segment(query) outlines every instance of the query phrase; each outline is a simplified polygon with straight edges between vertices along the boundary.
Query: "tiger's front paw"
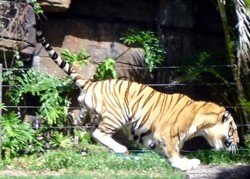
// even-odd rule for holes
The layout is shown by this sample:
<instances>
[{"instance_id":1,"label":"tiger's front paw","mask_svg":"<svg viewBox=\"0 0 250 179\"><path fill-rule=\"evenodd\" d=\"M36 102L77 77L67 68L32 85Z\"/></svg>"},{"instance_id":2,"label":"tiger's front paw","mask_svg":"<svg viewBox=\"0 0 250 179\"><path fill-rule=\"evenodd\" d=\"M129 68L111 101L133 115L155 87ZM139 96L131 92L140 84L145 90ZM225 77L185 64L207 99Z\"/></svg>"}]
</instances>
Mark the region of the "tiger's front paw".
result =
<instances>
[{"instance_id":1,"label":"tiger's front paw","mask_svg":"<svg viewBox=\"0 0 250 179\"><path fill-rule=\"evenodd\" d=\"M117 145L114 149L113 147L113 151L116 153L120 154L129 155L129 151L128 150L125 146L121 145Z\"/></svg>"},{"instance_id":2,"label":"tiger's front paw","mask_svg":"<svg viewBox=\"0 0 250 179\"><path fill-rule=\"evenodd\" d=\"M199 159L195 159L179 158L181 159L172 160L171 165L174 167L184 171L189 170L193 170L191 169L197 168L200 163L200 160Z\"/></svg>"}]
</instances>

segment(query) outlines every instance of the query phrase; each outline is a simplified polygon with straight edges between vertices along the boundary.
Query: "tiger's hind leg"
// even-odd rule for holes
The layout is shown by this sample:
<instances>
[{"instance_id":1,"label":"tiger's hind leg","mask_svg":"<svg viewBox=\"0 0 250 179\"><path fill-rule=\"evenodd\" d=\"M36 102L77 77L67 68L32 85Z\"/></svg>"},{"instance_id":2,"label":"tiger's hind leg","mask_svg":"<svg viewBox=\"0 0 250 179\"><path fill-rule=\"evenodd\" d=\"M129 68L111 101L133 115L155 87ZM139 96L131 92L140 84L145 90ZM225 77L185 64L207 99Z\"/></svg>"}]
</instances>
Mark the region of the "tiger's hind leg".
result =
<instances>
[{"instance_id":1,"label":"tiger's hind leg","mask_svg":"<svg viewBox=\"0 0 250 179\"><path fill-rule=\"evenodd\" d=\"M93 129L91 133L93 137L104 145L108 148L117 153L129 154L128 149L124 146L115 141L112 137L112 136L115 132L119 130L120 126L119 128L112 127L112 129L110 129L111 126L108 126L105 122L105 120L99 123L98 126Z\"/></svg>"}]
</instances>

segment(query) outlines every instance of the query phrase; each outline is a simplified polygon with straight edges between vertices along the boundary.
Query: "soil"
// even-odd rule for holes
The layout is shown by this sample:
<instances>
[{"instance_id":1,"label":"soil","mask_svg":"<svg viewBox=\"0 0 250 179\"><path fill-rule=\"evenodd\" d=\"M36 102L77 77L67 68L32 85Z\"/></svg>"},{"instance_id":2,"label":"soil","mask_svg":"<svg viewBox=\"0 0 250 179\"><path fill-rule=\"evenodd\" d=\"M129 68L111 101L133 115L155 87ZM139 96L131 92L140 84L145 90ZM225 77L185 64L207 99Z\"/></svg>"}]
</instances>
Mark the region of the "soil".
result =
<instances>
[{"instance_id":1,"label":"soil","mask_svg":"<svg viewBox=\"0 0 250 179\"><path fill-rule=\"evenodd\" d=\"M192 170L186 172L185 177L187 179L250 179L250 165L246 165L238 164L239 165L227 166L216 166L202 165L196 169Z\"/></svg>"},{"instance_id":2,"label":"soil","mask_svg":"<svg viewBox=\"0 0 250 179\"><path fill-rule=\"evenodd\" d=\"M225 166L218 166L202 165L197 168L196 169L185 172L185 179L250 179L250 165L237 164L239 165ZM7 170L0 171L0 177L6 176L59 176L63 174L59 170L58 172L54 171L39 171L41 172L33 171L23 171L12 169L5 169Z\"/></svg>"}]
</instances>

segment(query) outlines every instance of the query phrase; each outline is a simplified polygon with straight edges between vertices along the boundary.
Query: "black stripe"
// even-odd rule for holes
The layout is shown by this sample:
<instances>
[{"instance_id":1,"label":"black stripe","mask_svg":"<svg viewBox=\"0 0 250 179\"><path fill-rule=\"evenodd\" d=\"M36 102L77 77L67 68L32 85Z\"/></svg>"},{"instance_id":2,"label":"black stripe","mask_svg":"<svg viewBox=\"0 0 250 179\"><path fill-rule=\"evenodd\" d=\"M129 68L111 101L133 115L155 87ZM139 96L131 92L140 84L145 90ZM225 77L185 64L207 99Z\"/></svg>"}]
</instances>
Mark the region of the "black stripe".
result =
<instances>
[{"instance_id":1,"label":"black stripe","mask_svg":"<svg viewBox=\"0 0 250 179\"><path fill-rule=\"evenodd\" d=\"M140 135L140 143L144 143L143 142L142 138L146 136L151 134L152 131L149 129L149 130L145 132Z\"/></svg>"},{"instance_id":2,"label":"black stripe","mask_svg":"<svg viewBox=\"0 0 250 179\"><path fill-rule=\"evenodd\" d=\"M122 87L121 89L123 82L124 81L118 81L120 82L119 87L119 92L121 92L121 91Z\"/></svg>"},{"instance_id":3,"label":"black stripe","mask_svg":"<svg viewBox=\"0 0 250 179\"><path fill-rule=\"evenodd\" d=\"M139 88L138 96L141 92L142 93L143 90L146 89L147 86L145 85L141 85L140 90Z\"/></svg>"},{"instance_id":4,"label":"black stripe","mask_svg":"<svg viewBox=\"0 0 250 179\"><path fill-rule=\"evenodd\" d=\"M144 100L143 104L144 103L142 107L143 108L148 102L152 97L156 91L154 90L153 89L151 93L150 93L146 99L147 100Z\"/></svg>"},{"instance_id":5,"label":"black stripe","mask_svg":"<svg viewBox=\"0 0 250 179\"><path fill-rule=\"evenodd\" d=\"M58 66L62 69L66 66L67 62L63 60L62 60L61 64Z\"/></svg>"},{"instance_id":6,"label":"black stripe","mask_svg":"<svg viewBox=\"0 0 250 179\"><path fill-rule=\"evenodd\" d=\"M65 71L68 75L72 74L74 70L73 68L69 66L69 68L67 72ZM65 68L65 70L66 70L66 69Z\"/></svg>"},{"instance_id":7,"label":"black stripe","mask_svg":"<svg viewBox=\"0 0 250 179\"><path fill-rule=\"evenodd\" d=\"M79 75L78 75L74 78L73 82L74 81L75 84L77 80L82 79L83 78Z\"/></svg>"},{"instance_id":8,"label":"black stripe","mask_svg":"<svg viewBox=\"0 0 250 179\"><path fill-rule=\"evenodd\" d=\"M49 47L44 47L47 51L51 51L52 49L51 45L47 43L45 46L49 45L47 46Z\"/></svg>"},{"instance_id":9,"label":"black stripe","mask_svg":"<svg viewBox=\"0 0 250 179\"><path fill-rule=\"evenodd\" d=\"M138 135L134 135L133 138L134 142L135 141L138 139Z\"/></svg>"},{"instance_id":10,"label":"black stripe","mask_svg":"<svg viewBox=\"0 0 250 179\"><path fill-rule=\"evenodd\" d=\"M144 125L148 120L152 110L152 106L146 113L143 118L138 128L138 129L142 127L143 125L144 127Z\"/></svg>"},{"instance_id":11,"label":"black stripe","mask_svg":"<svg viewBox=\"0 0 250 179\"><path fill-rule=\"evenodd\" d=\"M183 105L181 109L177 109L178 111L178 115L176 117L175 123L177 121L179 116L186 107L192 103L188 100L185 104L186 105Z\"/></svg>"},{"instance_id":12,"label":"black stripe","mask_svg":"<svg viewBox=\"0 0 250 179\"><path fill-rule=\"evenodd\" d=\"M160 103L160 110L157 116L155 116L155 119L159 120L160 121L161 121L163 112L165 114L164 112L168 110L167 108L166 110L166 105L168 97L168 95L166 94L162 94L158 96L161 96L162 95L163 99L161 105ZM159 107L159 105L157 105L158 103L155 105L154 109L157 107Z\"/></svg>"},{"instance_id":13,"label":"black stripe","mask_svg":"<svg viewBox=\"0 0 250 179\"><path fill-rule=\"evenodd\" d=\"M124 125L122 121L120 119L121 117L119 115L120 113L115 112L114 110L110 110L106 109L105 112L106 112L109 114L102 116L108 118L111 122L119 126L120 127L122 127ZM118 115L118 118L117 116Z\"/></svg>"},{"instance_id":14,"label":"black stripe","mask_svg":"<svg viewBox=\"0 0 250 179\"><path fill-rule=\"evenodd\" d=\"M131 109L132 109L132 113L136 113L136 112L138 109L139 103L140 105L141 100L143 97L142 95L134 104Z\"/></svg>"},{"instance_id":15,"label":"black stripe","mask_svg":"<svg viewBox=\"0 0 250 179\"><path fill-rule=\"evenodd\" d=\"M51 56L52 59L55 60L58 58L58 55L55 51Z\"/></svg>"}]
</instances>

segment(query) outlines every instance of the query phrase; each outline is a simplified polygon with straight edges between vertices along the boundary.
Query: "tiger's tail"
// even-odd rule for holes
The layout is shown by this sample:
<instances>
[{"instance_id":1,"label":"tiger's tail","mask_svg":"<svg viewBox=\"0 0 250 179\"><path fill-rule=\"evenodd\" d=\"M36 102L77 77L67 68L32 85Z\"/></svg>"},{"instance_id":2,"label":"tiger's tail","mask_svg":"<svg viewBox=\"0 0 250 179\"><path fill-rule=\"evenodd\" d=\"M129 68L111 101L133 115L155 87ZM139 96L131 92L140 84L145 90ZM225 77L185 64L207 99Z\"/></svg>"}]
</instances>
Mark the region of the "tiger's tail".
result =
<instances>
[{"instance_id":1,"label":"tiger's tail","mask_svg":"<svg viewBox=\"0 0 250 179\"><path fill-rule=\"evenodd\" d=\"M70 64L63 59L61 57L57 52L55 52L51 45L48 43L43 34L39 26L40 25L37 25L35 26L36 30L37 41L42 44L43 48L44 47L48 54L57 65L68 75L69 75L72 80L78 88L83 89L84 87L88 82L88 80L82 78L82 76L78 73L75 70Z\"/></svg>"}]
</instances>

